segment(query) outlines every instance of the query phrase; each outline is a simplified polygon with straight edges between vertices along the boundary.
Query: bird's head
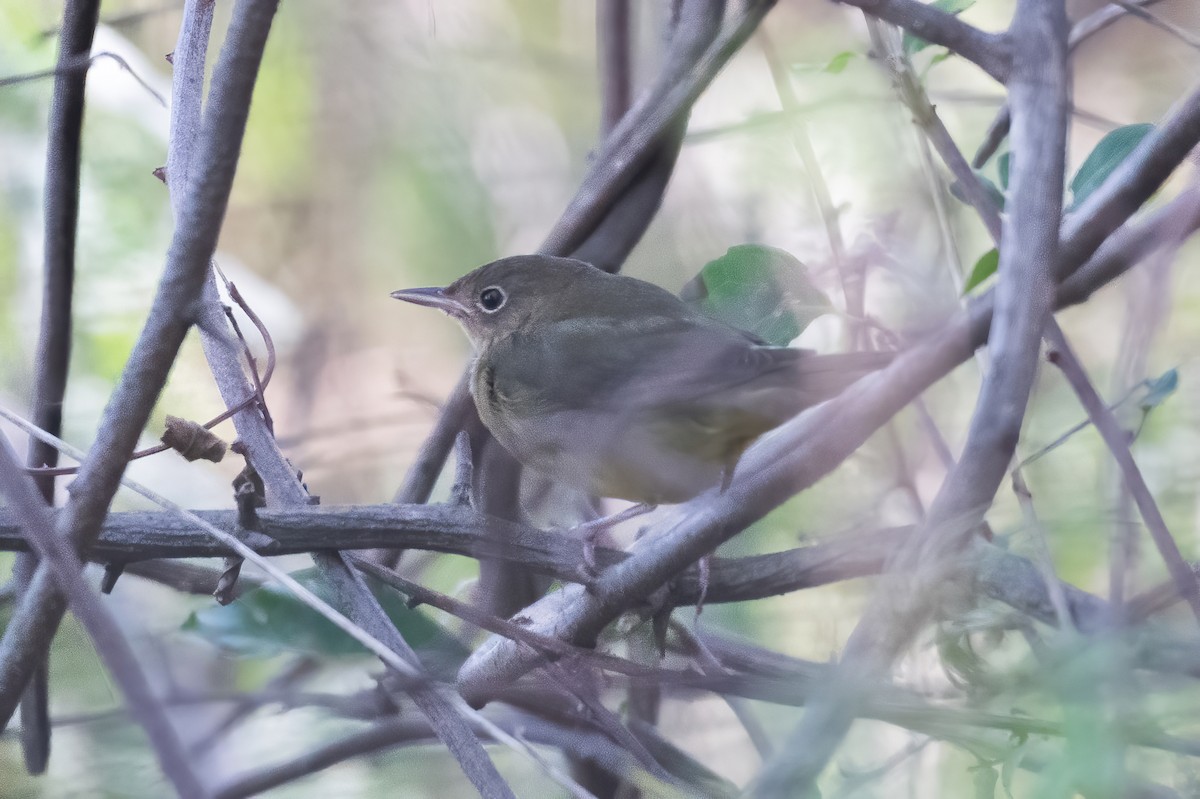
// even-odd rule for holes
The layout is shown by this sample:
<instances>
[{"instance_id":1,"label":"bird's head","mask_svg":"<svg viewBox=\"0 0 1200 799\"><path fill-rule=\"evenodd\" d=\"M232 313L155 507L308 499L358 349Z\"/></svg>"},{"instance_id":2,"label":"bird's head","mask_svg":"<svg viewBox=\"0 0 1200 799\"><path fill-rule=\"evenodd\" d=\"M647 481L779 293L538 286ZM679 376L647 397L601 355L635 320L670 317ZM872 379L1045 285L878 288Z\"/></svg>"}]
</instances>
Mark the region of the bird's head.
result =
<instances>
[{"instance_id":1,"label":"bird's head","mask_svg":"<svg viewBox=\"0 0 1200 799\"><path fill-rule=\"evenodd\" d=\"M587 302L585 284L604 273L587 264L577 260L540 255L526 255L505 258L482 266L445 287L403 289L391 293L392 298L439 309L459 321L477 347L488 341L542 321L561 317L565 313L571 313L578 301Z\"/></svg>"}]
</instances>

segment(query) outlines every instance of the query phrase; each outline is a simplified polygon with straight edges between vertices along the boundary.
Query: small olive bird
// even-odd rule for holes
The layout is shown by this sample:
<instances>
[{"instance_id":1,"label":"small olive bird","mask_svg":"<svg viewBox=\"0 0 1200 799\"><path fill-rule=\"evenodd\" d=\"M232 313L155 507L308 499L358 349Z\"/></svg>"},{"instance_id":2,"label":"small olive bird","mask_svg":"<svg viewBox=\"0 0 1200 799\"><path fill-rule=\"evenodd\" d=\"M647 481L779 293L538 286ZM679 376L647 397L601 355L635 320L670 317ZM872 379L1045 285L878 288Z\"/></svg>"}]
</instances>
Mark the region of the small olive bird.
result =
<instances>
[{"instance_id":1,"label":"small olive bird","mask_svg":"<svg viewBox=\"0 0 1200 799\"><path fill-rule=\"evenodd\" d=\"M741 455L755 439L807 408L833 396L861 376L888 363L889 353L865 352L831 355L772 345L699 312L668 291L645 281L604 272L578 260L538 255L509 257L484 265L446 287L398 290L391 297L444 311L463 325L476 350L470 386L481 420L498 441L522 464L591 494L653 505L685 501L714 486L726 486Z\"/></svg>"}]
</instances>

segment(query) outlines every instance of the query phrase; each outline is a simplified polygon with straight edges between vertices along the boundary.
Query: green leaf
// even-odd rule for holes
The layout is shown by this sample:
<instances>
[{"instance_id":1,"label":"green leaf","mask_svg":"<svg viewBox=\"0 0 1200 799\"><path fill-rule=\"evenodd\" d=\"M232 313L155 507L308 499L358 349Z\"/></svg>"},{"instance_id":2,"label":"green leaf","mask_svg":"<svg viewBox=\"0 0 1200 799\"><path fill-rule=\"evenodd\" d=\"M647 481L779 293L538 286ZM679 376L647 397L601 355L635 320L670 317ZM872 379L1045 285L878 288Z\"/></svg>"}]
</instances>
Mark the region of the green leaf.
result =
<instances>
[{"instance_id":1,"label":"green leaf","mask_svg":"<svg viewBox=\"0 0 1200 799\"><path fill-rule=\"evenodd\" d=\"M963 294L968 294L996 272L998 268L999 254L997 248L992 248L981 256L973 266L964 285Z\"/></svg>"},{"instance_id":2,"label":"green leaf","mask_svg":"<svg viewBox=\"0 0 1200 799\"><path fill-rule=\"evenodd\" d=\"M1169 396L1175 392L1178 386L1178 369L1172 368L1157 378L1146 382L1148 393L1140 400L1139 405L1143 411L1148 411L1163 403Z\"/></svg>"},{"instance_id":3,"label":"green leaf","mask_svg":"<svg viewBox=\"0 0 1200 799\"><path fill-rule=\"evenodd\" d=\"M997 159L997 166L1001 189L1007 191L1009 183L1009 179L1011 158L1011 152L1005 152Z\"/></svg>"},{"instance_id":4,"label":"green leaf","mask_svg":"<svg viewBox=\"0 0 1200 799\"><path fill-rule=\"evenodd\" d=\"M928 65L922 74L923 78L935 66L951 58L955 54L946 48L934 56L930 60Z\"/></svg>"},{"instance_id":5,"label":"green leaf","mask_svg":"<svg viewBox=\"0 0 1200 799\"><path fill-rule=\"evenodd\" d=\"M853 51L843 51L835 55L827 62L819 64L793 64L792 69L797 72L806 73L824 72L830 74L841 74L853 59L857 58L859 54Z\"/></svg>"},{"instance_id":6,"label":"green leaf","mask_svg":"<svg viewBox=\"0 0 1200 799\"><path fill-rule=\"evenodd\" d=\"M951 15L958 15L975 4L976 0L936 0L928 5ZM930 46L930 42L905 31L902 44L905 54L910 56Z\"/></svg>"},{"instance_id":7,"label":"green leaf","mask_svg":"<svg viewBox=\"0 0 1200 799\"><path fill-rule=\"evenodd\" d=\"M1072 180L1070 185L1073 195L1073 207L1077 207L1111 175L1137 147L1145 137L1154 130L1154 125L1147 123L1140 123L1119 128L1108 133L1097 145L1085 160Z\"/></svg>"},{"instance_id":8,"label":"green leaf","mask_svg":"<svg viewBox=\"0 0 1200 799\"><path fill-rule=\"evenodd\" d=\"M834 56L825 66L823 71L832 74L839 74L844 70L851 60L858 55L852 51L844 51Z\"/></svg>"},{"instance_id":9,"label":"green leaf","mask_svg":"<svg viewBox=\"0 0 1200 799\"><path fill-rule=\"evenodd\" d=\"M270 657L284 651L339 657L365 654L367 650L331 622L300 601L284 588L269 585L249 592L227 606L214 606L191 614L182 627L231 652L252 657ZM469 654L459 642L422 612L409 608L398 594L369 577L363 575L386 613L429 668L436 670L460 662ZM314 568L291 573L300 583L327 602L331 600L327 585Z\"/></svg>"},{"instance_id":10,"label":"green leaf","mask_svg":"<svg viewBox=\"0 0 1200 799\"><path fill-rule=\"evenodd\" d=\"M706 264L698 275L685 285L679 296L702 312L739 329L753 333L769 343L782 346L794 339L816 318L833 310L828 297L810 281L805 265L786 251L772 247L748 244L731 247L725 255Z\"/></svg>"}]
</instances>

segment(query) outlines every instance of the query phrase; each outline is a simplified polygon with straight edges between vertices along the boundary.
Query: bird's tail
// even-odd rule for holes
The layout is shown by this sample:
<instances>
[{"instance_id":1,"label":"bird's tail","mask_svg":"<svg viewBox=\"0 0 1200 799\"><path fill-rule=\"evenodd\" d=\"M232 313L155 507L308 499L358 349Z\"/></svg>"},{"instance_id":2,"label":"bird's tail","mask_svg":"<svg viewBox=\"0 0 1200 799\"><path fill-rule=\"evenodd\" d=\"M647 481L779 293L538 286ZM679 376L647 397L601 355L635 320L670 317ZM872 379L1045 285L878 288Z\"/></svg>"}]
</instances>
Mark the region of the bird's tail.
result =
<instances>
[{"instance_id":1,"label":"bird's tail","mask_svg":"<svg viewBox=\"0 0 1200 799\"><path fill-rule=\"evenodd\" d=\"M891 363L895 356L895 352L871 351L829 354L808 354L798 362L799 379L805 394L818 401L831 398L862 377Z\"/></svg>"}]
</instances>

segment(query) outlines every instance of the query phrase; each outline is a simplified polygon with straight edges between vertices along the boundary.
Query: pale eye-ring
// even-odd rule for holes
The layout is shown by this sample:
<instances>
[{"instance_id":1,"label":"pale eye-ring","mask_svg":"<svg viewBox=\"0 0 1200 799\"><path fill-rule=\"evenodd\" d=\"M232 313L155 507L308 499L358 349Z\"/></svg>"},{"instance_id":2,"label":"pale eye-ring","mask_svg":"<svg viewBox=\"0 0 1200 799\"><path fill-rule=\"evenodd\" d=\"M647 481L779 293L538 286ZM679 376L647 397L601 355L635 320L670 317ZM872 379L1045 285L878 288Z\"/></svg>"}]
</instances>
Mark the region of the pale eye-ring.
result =
<instances>
[{"instance_id":1,"label":"pale eye-ring","mask_svg":"<svg viewBox=\"0 0 1200 799\"><path fill-rule=\"evenodd\" d=\"M507 298L505 292L499 286L489 286L481 291L478 302L480 308L487 313L493 313L499 310L504 304Z\"/></svg>"}]
</instances>

